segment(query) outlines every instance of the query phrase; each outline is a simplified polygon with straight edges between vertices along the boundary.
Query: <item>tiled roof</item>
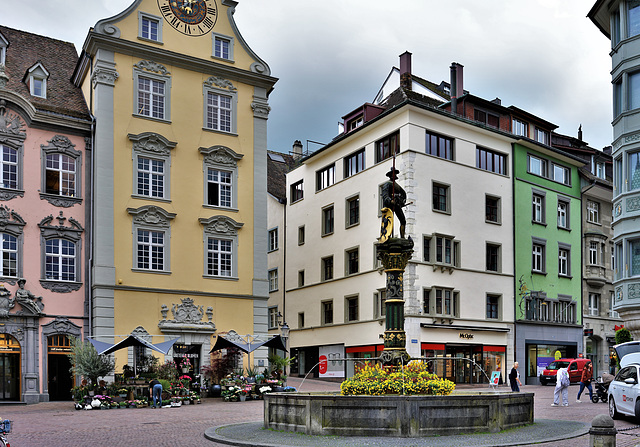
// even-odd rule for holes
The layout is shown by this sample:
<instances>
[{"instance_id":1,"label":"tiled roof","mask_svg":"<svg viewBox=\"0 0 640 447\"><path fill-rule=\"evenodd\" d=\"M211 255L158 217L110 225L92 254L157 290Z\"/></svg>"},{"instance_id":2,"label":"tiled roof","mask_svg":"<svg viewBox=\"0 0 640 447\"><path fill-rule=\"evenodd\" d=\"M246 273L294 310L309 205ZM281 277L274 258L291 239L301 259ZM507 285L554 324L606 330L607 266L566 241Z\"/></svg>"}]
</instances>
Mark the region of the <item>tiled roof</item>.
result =
<instances>
[{"instance_id":1,"label":"tiled roof","mask_svg":"<svg viewBox=\"0 0 640 447\"><path fill-rule=\"evenodd\" d=\"M267 158L267 189L268 193L284 202L286 199L286 173L290 171L295 166L296 162L293 156L286 154L272 151L268 151ZM281 156L283 161L277 161L274 159L279 159Z\"/></svg>"},{"instance_id":2,"label":"tiled roof","mask_svg":"<svg viewBox=\"0 0 640 447\"><path fill-rule=\"evenodd\" d=\"M89 112L81 90L73 85L71 79L78 57L75 47L72 43L62 41L6 27L0 25L0 32L9 43L6 53L5 73L9 79L6 89L19 94L30 101L37 110L84 119L90 119ZM28 70L40 61L49 73L47 81L47 98L42 98L31 96L28 86L23 81Z\"/></svg>"}]
</instances>

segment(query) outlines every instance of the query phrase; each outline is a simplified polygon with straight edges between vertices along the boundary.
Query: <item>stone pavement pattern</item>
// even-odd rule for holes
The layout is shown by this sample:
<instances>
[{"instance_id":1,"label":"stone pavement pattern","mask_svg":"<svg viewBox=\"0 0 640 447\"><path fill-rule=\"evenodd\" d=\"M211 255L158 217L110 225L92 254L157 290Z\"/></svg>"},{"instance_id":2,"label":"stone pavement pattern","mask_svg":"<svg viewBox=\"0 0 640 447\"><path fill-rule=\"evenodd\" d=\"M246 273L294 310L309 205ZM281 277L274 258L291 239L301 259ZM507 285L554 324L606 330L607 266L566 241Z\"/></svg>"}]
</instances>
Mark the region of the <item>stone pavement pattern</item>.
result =
<instances>
[{"instance_id":1,"label":"stone pavement pattern","mask_svg":"<svg viewBox=\"0 0 640 447\"><path fill-rule=\"evenodd\" d=\"M14 430L8 437L12 447L103 446L172 446L219 447L223 445L204 439L204 431L212 427L237 423L261 421L263 413L263 402L226 403L218 399L203 399L204 404L165 409L131 409L76 411L70 402L50 402L26 406L0 405L0 417L14 420ZM527 385L522 391L535 393L535 405L534 414L537 419L549 419L575 421L590 423L595 415L607 413L607 407L605 403L592 404L584 399L582 404L575 403L578 386L570 387L570 406L552 408L553 387ZM288 384L299 388L304 391L338 391L338 384L308 379L300 388L301 379L290 378ZM633 447L640 444L640 428L617 435L617 447ZM578 438L535 445L549 447L580 447L589 445L589 437L586 435ZM617 429L633 427L637 424L631 419L626 418L615 422Z\"/></svg>"}]
</instances>

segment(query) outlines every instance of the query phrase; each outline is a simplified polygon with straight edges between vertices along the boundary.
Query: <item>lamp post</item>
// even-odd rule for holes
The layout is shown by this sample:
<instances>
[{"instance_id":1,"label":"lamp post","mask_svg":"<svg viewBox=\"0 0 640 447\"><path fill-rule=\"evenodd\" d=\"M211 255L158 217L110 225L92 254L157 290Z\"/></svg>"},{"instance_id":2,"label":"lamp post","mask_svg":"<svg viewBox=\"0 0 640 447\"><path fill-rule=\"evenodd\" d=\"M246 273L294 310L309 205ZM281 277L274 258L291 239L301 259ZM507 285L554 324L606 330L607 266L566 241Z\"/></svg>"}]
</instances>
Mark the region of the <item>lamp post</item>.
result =
<instances>
[{"instance_id":1,"label":"lamp post","mask_svg":"<svg viewBox=\"0 0 640 447\"><path fill-rule=\"evenodd\" d=\"M283 341L285 349L285 355L284 353L285 359L287 356L287 342L289 337L290 329L286 322L286 321L282 323L280 327L281 337ZM288 372L285 366L284 373L286 375L288 375Z\"/></svg>"}]
</instances>

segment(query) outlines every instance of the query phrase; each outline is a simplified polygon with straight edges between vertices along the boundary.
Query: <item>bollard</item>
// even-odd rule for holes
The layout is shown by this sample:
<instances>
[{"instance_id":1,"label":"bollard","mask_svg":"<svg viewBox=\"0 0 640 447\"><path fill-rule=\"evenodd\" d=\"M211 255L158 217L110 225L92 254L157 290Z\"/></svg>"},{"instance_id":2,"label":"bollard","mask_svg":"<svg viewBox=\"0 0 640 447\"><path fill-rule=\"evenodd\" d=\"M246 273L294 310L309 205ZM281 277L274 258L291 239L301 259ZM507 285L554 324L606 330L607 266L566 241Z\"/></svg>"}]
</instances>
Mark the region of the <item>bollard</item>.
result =
<instances>
[{"instance_id":1,"label":"bollard","mask_svg":"<svg viewBox=\"0 0 640 447\"><path fill-rule=\"evenodd\" d=\"M616 447L616 437L617 431L615 427L613 419L609 416L604 414L601 414L594 417L589 431L590 437L589 447Z\"/></svg>"}]
</instances>

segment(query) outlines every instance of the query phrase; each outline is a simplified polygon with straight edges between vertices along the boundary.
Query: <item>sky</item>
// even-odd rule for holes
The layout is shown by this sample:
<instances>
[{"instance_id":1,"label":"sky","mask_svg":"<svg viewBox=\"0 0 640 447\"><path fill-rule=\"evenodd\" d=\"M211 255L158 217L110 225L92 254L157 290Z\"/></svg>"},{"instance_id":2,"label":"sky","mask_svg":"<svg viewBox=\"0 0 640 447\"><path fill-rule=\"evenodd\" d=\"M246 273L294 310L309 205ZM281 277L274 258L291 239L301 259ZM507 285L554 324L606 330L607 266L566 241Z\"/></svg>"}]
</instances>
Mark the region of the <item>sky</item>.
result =
<instances>
[{"instance_id":1,"label":"sky","mask_svg":"<svg viewBox=\"0 0 640 447\"><path fill-rule=\"evenodd\" d=\"M279 78L269 98L271 109L268 124L268 149L282 152L290 152L294 140L302 140L305 149L315 150L336 136L341 117L366 102L372 102L393 66L399 66L399 55L407 51L412 53L412 72L418 76L436 83L449 80L449 67L453 61L464 65L464 88L472 94L489 100L499 97L504 106L514 105L559 126L556 132L577 137L578 126L582 125L583 140L598 150L612 143L612 126L610 42L586 16L595 0L397 0L393 1L371 0L239 0L234 17L241 34L253 51L270 66L272 76ZM127 8L134 0L31 0L20 4L20 8L3 8L0 19L2 25L74 43L79 53L89 29L99 20L116 14Z\"/></svg>"}]
</instances>

